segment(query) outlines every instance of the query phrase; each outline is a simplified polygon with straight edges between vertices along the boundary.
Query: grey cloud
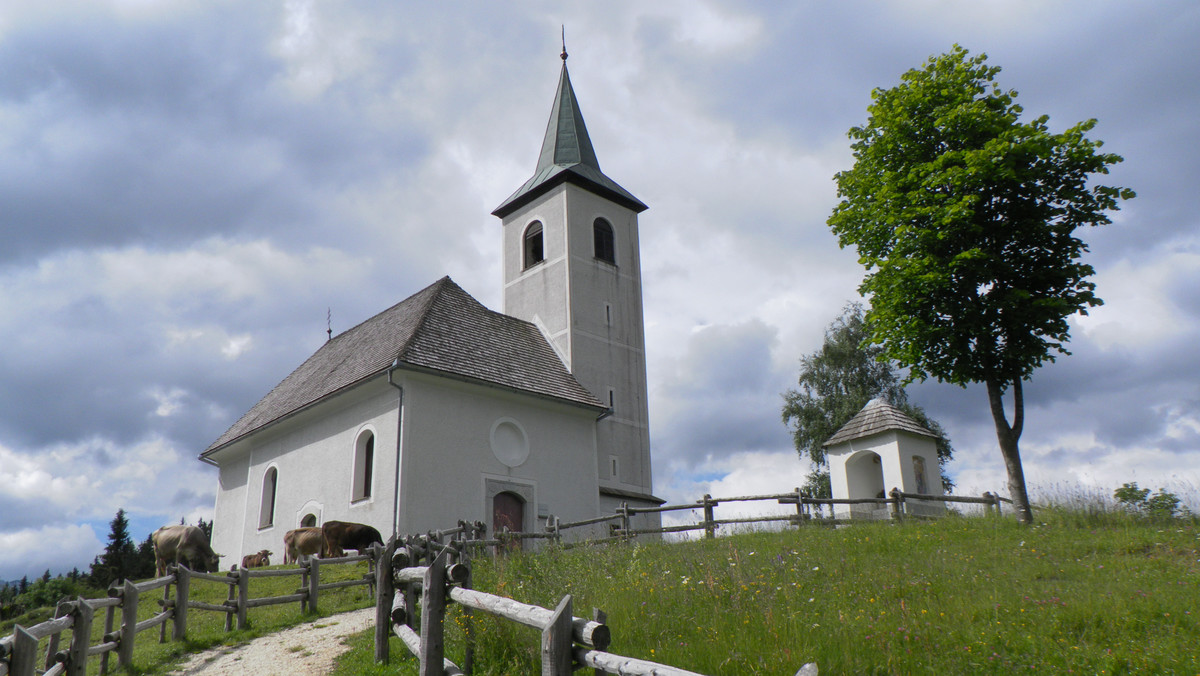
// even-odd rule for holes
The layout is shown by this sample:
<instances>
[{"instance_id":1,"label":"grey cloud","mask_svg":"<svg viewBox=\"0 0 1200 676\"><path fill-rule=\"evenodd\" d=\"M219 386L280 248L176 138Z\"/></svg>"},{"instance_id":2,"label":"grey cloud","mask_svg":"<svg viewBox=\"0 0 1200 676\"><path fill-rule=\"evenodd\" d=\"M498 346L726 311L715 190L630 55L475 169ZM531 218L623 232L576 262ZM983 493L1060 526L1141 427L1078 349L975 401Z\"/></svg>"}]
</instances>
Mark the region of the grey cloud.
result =
<instances>
[{"instance_id":1,"label":"grey cloud","mask_svg":"<svg viewBox=\"0 0 1200 676\"><path fill-rule=\"evenodd\" d=\"M246 6L234 22L218 11L192 16L190 21L128 22L98 12L74 22L12 29L0 44L0 70L8 75L0 86L0 106L20 122L7 128L8 144L20 150L0 157L0 201L7 238L1 261L32 257L62 246L122 245L132 242L174 245L211 234L286 234L329 239L329 201L347 186L370 182L383 166L421 156L425 144L407 131L400 115L371 123L334 92L310 102L301 101L280 92L281 65L267 51L273 17L255 14Z\"/></svg>"},{"instance_id":2,"label":"grey cloud","mask_svg":"<svg viewBox=\"0 0 1200 676\"><path fill-rule=\"evenodd\" d=\"M784 387L771 361L771 350L777 341L777 329L756 320L737 325L713 325L695 332L679 357L672 362L670 375L663 379L663 391L654 396L658 407L651 410L655 455L669 462L686 458L694 462L713 454L727 454L741 450L758 450L788 444L788 434L779 419L780 395Z\"/></svg>"}]
</instances>

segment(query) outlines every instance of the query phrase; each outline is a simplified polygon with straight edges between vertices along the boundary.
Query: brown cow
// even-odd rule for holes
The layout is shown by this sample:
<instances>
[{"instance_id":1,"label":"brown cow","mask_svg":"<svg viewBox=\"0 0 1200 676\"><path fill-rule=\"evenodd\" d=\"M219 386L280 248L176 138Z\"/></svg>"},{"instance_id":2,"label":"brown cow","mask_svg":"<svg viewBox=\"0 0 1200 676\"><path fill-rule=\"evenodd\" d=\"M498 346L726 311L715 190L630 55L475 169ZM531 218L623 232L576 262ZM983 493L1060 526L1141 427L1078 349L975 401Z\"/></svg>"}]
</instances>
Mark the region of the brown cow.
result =
<instances>
[{"instance_id":1,"label":"brown cow","mask_svg":"<svg viewBox=\"0 0 1200 676\"><path fill-rule=\"evenodd\" d=\"M242 568L246 569L266 566L270 566L269 556L274 553L264 549L259 551L258 553L244 556L242 560Z\"/></svg>"},{"instance_id":2,"label":"brown cow","mask_svg":"<svg viewBox=\"0 0 1200 676\"><path fill-rule=\"evenodd\" d=\"M320 527L306 527L291 530L284 534L284 564L296 563L301 556L311 556L321 554L324 549L324 538Z\"/></svg>"},{"instance_id":3,"label":"brown cow","mask_svg":"<svg viewBox=\"0 0 1200 676\"><path fill-rule=\"evenodd\" d=\"M368 525L358 523L337 521L327 521L322 527L325 543L324 556L336 558L345 555L344 549L354 549L360 554L373 544L384 544L378 530Z\"/></svg>"},{"instance_id":4,"label":"brown cow","mask_svg":"<svg viewBox=\"0 0 1200 676\"><path fill-rule=\"evenodd\" d=\"M217 572L219 568L219 559L222 555L214 553L203 531L196 526L186 525L172 525L162 527L153 533L152 537L156 561L156 572L158 577L164 576L168 562L178 564L183 559L198 572Z\"/></svg>"}]
</instances>

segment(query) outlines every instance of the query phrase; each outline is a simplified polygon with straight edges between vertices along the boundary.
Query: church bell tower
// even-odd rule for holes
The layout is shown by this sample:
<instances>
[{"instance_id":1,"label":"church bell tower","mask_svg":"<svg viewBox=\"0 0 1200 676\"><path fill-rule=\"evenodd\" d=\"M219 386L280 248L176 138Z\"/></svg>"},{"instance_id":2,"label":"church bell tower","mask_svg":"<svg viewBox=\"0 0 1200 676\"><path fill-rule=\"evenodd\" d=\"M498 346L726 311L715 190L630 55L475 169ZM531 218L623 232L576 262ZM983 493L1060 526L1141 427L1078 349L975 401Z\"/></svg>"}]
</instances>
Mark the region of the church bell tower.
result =
<instances>
[{"instance_id":1,"label":"church bell tower","mask_svg":"<svg viewBox=\"0 0 1200 676\"><path fill-rule=\"evenodd\" d=\"M573 375L602 402L610 403L610 413L597 423L596 449L602 511L623 502L657 501L652 495L644 331L637 215L648 207L601 171L568 75L564 48L561 74L537 165L532 177L492 212L503 224L504 313L533 323L541 329Z\"/></svg>"}]
</instances>

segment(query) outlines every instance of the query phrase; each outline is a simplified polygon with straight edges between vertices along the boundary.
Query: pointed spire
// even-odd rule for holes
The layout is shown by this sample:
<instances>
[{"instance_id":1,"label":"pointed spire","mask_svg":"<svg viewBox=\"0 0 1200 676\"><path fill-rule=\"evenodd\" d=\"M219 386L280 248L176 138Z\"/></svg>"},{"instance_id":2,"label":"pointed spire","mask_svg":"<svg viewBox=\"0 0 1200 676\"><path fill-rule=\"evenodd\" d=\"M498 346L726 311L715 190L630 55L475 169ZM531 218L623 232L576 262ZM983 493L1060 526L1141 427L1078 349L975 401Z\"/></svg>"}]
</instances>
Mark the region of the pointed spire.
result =
<instances>
[{"instance_id":1,"label":"pointed spire","mask_svg":"<svg viewBox=\"0 0 1200 676\"><path fill-rule=\"evenodd\" d=\"M563 181L570 181L640 213L648 207L602 172L571 84L566 64L565 29L562 56L563 63L559 82L534 175L491 213L502 218Z\"/></svg>"},{"instance_id":2,"label":"pointed spire","mask_svg":"<svg viewBox=\"0 0 1200 676\"><path fill-rule=\"evenodd\" d=\"M572 87L566 65L564 60L557 92L546 131L535 174L546 169L552 165L568 166L583 163L599 172L600 168Z\"/></svg>"}]
</instances>

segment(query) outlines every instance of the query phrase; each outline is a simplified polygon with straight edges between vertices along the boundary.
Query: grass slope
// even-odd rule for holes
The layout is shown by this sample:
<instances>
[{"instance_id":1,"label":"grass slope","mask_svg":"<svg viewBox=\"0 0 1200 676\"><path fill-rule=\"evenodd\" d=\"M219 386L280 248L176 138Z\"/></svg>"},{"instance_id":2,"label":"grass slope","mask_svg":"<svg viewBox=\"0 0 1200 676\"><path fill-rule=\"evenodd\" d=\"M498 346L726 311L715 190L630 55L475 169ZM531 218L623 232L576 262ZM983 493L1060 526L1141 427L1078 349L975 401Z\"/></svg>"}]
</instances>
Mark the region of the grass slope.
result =
<instances>
[{"instance_id":1,"label":"grass slope","mask_svg":"<svg viewBox=\"0 0 1200 676\"><path fill-rule=\"evenodd\" d=\"M575 548L476 561L474 587L552 609L563 594L573 594L576 616L589 616L592 606L606 610L613 637L611 651L713 675L794 674L805 662L816 662L822 674L1010 673L1015 672L1114 674L1137 673L1200 673L1200 531L1195 520L1152 521L1123 514L1042 508L1037 526L1025 528L1006 518L955 518L899 525L870 523L839 529L813 527L768 533L746 533L704 541ZM475 613L476 674L538 673L538 633L532 630ZM372 666L370 636L359 637L337 674L416 674L416 662L394 638L391 667ZM460 609L452 609L446 656L462 665L464 620Z\"/></svg>"}]
</instances>

